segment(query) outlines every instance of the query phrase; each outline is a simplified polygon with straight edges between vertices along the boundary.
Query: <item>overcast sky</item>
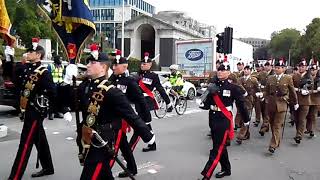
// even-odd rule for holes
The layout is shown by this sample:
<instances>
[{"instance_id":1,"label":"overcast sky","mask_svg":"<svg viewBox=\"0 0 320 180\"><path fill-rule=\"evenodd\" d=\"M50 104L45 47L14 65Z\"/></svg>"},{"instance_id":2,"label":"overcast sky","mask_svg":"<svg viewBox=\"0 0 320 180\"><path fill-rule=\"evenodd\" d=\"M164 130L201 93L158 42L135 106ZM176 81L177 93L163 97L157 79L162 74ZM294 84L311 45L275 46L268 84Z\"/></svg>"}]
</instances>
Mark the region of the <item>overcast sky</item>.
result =
<instances>
[{"instance_id":1,"label":"overcast sky","mask_svg":"<svg viewBox=\"0 0 320 180\"><path fill-rule=\"evenodd\" d=\"M238 38L241 37L252 37L269 39L272 32L287 28L295 28L300 31L303 31L313 18L320 17L320 0L290 0L222 0L216 1L218 0L145 0L156 7L156 11L175 10L186 12L191 17L201 22L217 27L218 33L223 31L225 26L230 26L234 28L234 37Z\"/></svg>"}]
</instances>

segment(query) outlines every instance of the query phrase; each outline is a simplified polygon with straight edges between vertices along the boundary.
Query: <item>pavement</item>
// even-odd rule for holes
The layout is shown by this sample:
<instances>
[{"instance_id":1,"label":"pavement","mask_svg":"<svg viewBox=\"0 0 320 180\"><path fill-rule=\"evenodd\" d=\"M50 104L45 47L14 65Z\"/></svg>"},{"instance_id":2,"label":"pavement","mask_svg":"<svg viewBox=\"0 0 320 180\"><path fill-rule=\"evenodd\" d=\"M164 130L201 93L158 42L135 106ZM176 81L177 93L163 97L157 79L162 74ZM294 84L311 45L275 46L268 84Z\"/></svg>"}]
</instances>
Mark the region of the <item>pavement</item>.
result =
<instances>
[{"instance_id":1,"label":"pavement","mask_svg":"<svg viewBox=\"0 0 320 180\"><path fill-rule=\"evenodd\" d=\"M209 131L208 122L208 112L198 109L194 101L188 101L188 108L185 114L181 116L174 112L170 113L163 119L158 119L153 115L153 119L152 126L156 135L157 147L157 151L144 153L140 150L146 145L142 142L139 142L134 153L138 166L138 173L135 179L144 180L195 180L200 177L200 173L205 164L208 159L209 151L212 145L210 138L206 136ZM316 133L317 137L311 139L306 136L300 145L295 144L293 138L295 134L295 128L286 123L285 132L280 148L276 150L275 154L271 155L267 150L270 139L270 135L268 132L263 138L258 134L258 128L251 126L251 136L250 140L244 141L242 145L238 145L234 142L228 147L229 155L232 167L232 176L223 178L226 180L247 180L251 178L259 180L320 180L320 160L319 155L320 143L319 125ZM79 179L82 168L78 163L77 154L77 147L75 141L75 122L67 123L62 119L54 119L53 121L45 120L44 124L52 155L55 168L55 174L47 177L35 178L38 180L74 180ZM5 106L0 106L0 124L4 124L9 127L8 136L4 138L0 138L0 180L8 178L18 147L21 129L23 124L15 115L10 114L13 109ZM32 179L31 174L36 171L35 167L36 159L36 150L34 147L23 179L28 180ZM119 166L115 165L113 172L115 177L121 170ZM219 164L214 172L221 170Z\"/></svg>"}]
</instances>

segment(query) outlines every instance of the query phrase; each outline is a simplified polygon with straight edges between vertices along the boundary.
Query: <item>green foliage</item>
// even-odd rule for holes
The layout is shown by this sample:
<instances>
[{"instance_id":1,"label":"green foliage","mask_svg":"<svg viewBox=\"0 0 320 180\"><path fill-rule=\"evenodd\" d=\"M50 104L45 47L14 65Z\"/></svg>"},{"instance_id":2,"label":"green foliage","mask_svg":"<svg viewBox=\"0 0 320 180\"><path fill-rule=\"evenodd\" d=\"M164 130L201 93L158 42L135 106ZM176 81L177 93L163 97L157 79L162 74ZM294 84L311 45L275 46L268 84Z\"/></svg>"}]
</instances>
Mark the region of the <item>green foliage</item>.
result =
<instances>
[{"instance_id":1,"label":"green foliage","mask_svg":"<svg viewBox=\"0 0 320 180\"><path fill-rule=\"evenodd\" d=\"M270 44L270 48L272 56L276 58L284 57L286 59L290 58L289 57L289 49L292 49L293 47L299 39L300 37L300 33L298 30L294 29L284 29L277 33L273 32L272 37Z\"/></svg>"}]
</instances>

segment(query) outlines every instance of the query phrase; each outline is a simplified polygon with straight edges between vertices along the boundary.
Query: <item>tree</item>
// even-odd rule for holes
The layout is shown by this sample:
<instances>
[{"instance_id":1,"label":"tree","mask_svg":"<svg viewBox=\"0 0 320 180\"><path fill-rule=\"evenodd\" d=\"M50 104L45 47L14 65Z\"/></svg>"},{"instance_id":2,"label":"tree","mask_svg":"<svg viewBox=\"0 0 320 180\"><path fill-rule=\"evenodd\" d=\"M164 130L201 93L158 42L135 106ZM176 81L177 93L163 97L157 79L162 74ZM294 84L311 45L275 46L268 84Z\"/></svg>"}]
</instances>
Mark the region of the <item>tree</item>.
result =
<instances>
[{"instance_id":1,"label":"tree","mask_svg":"<svg viewBox=\"0 0 320 180\"><path fill-rule=\"evenodd\" d=\"M289 57L289 50L293 49L295 45L301 36L299 31L295 29L290 29L286 28L288 29L284 29L277 33L272 33L272 38L270 44L270 49L272 57L277 58L283 57L287 60Z\"/></svg>"}]
</instances>

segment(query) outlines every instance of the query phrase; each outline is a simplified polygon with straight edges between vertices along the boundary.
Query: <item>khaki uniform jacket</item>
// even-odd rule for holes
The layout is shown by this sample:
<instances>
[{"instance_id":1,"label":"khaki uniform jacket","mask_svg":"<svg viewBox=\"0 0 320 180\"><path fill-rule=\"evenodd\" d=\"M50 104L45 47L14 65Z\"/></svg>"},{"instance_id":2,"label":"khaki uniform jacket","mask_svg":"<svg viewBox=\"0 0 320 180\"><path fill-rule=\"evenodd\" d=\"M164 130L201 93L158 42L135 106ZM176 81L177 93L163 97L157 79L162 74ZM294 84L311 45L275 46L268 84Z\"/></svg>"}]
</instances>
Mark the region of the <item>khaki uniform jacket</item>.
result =
<instances>
[{"instance_id":1,"label":"khaki uniform jacket","mask_svg":"<svg viewBox=\"0 0 320 180\"><path fill-rule=\"evenodd\" d=\"M279 81L275 75L269 76L267 80L265 95L266 99L266 103L268 107L276 107L277 111L278 112L282 112L286 111L289 103L290 102L293 104L297 104L297 96L293 85L293 81L291 76L289 75L283 74Z\"/></svg>"},{"instance_id":2,"label":"khaki uniform jacket","mask_svg":"<svg viewBox=\"0 0 320 180\"><path fill-rule=\"evenodd\" d=\"M255 94L256 92L260 92L259 86L258 82L256 78L251 76L246 80L245 76L244 76L239 79L239 83L246 91L248 94L246 98L245 96L245 105L249 108L251 109L253 105L254 101Z\"/></svg>"},{"instance_id":3,"label":"khaki uniform jacket","mask_svg":"<svg viewBox=\"0 0 320 180\"><path fill-rule=\"evenodd\" d=\"M317 92L317 87L320 87L320 83L317 82L317 78L319 77L313 77L313 82L314 82L313 86L313 90L311 91L309 92L311 92L310 96L311 104L309 105L320 105L320 93L318 90Z\"/></svg>"},{"instance_id":4,"label":"khaki uniform jacket","mask_svg":"<svg viewBox=\"0 0 320 180\"><path fill-rule=\"evenodd\" d=\"M301 92L301 90L299 86L300 86L300 82L304 75L306 75L306 73L303 75L299 74L295 74L292 76L293 82L295 89L298 99L298 101L299 105L303 105L307 106L311 104L311 101L310 94L306 95L302 95Z\"/></svg>"}]
</instances>

